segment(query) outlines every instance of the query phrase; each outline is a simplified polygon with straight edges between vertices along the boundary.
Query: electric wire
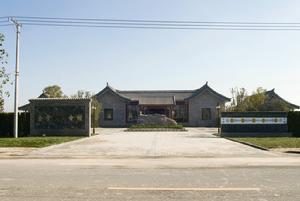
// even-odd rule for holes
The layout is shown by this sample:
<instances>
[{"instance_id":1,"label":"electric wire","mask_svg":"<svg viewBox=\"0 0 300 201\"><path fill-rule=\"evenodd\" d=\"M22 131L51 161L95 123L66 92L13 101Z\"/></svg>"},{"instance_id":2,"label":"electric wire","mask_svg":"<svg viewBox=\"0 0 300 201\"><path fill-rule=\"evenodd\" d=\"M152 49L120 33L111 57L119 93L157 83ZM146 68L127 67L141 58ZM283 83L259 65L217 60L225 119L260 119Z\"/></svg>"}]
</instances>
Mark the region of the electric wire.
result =
<instances>
[{"instance_id":1,"label":"electric wire","mask_svg":"<svg viewBox=\"0 0 300 201\"><path fill-rule=\"evenodd\" d=\"M23 22L27 22L39 24L39 23L44 24L42 23L55 24L81 24L104 25L131 25L150 26L171 26L196 27L243 27L259 27L266 28L264 27L281 28L293 28L297 27L300 28L300 24L298 25L292 25L294 26L288 25L281 26L279 25L247 25L226 25L220 24L222 25L210 24L179 24L181 25L170 24L162 23L164 24L158 23L135 23L129 22L131 23L125 22L121 22L123 23L117 22L92 22L72 21L64 22L66 21L40 20L20 20Z\"/></svg>"},{"instance_id":2,"label":"electric wire","mask_svg":"<svg viewBox=\"0 0 300 201\"><path fill-rule=\"evenodd\" d=\"M97 18L69 18L49 17L39 17L19 16L13 16L13 18L16 18L21 20L24 19L34 19L57 20L64 20L68 21L68 20L72 21L76 20L81 21L106 21L135 22L157 23L180 23L178 24L185 23L196 23L201 24L199 23L214 24L296 24L300 25L300 22L247 22L221 21L184 21L164 20L147 20L127 19L117 19Z\"/></svg>"},{"instance_id":3,"label":"electric wire","mask_svg":"<svg viewBox=\"0 0 300 201\"><path fill-rule=\"evenodd\" d=\"M0 17L0 26L8 26L12 24L8 23L13 19L17 21L22 25L37 26L67 27L98 28L112 28L135 29L142 29L183 30L230 30L253 31L300 31L300 23L296 22L241 22L227 21L229 22L221 21L185 21L163 20L155 20L133 19L119 19L97 18L71 18L53 17L9 16L4 17Z\"/></svg>"},{"instance_id":4,"label":"electric wire","mask_svg":"<svg viewBox=\"0 0 300 201\"><path fill-rule=\"evenodd\" d=\"M266 30L269 31L300 31L300 26L297 30L297 28L272 28L233 28L211 27L173 27L153 26L127 26L111 25L113 26L107 25L93 25L65 24L42 23L28 23L24 22L26 23L22 23L22 25L47 26L67 27L80 27L99 28L118 28L137 29L164 29L193 30L242 30L249 31L253 30L257 31L261 30L262 31Z\"/></svg>"}]
</instances>

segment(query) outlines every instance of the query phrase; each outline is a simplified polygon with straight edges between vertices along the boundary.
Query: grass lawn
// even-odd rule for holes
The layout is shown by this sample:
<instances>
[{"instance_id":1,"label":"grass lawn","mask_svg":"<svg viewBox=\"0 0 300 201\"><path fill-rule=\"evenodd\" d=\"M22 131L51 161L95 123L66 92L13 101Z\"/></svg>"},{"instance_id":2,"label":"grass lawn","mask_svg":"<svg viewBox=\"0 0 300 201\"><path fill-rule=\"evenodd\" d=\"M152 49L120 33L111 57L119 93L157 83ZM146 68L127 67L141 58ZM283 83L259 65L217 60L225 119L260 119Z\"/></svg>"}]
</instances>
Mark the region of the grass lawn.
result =
<instances>
[{"instance_id":1,"label":"grass lawn","mask_svg":"<svg viewBox=\"0 0 300 201\"><path fill-rule=\"evenodd\" d=\"M266 137L260 138L253 137L245 138L231 138L242 142L246 142L260 146L266 148L300 148L300 138L292 137Z\"/></svg>"},{"instance_id":2,"label":"grass lawn","mask_svg":"<svg viewBox=\"0 0 300 201\"><path fill-rule=\"evenodd\" d=\"M21 137L21 138L14 139L16 138L0 138L0 147L32 147L39 148L62 143L75 140L82 138L83 137Z\"/></svg>"}]
</instances>

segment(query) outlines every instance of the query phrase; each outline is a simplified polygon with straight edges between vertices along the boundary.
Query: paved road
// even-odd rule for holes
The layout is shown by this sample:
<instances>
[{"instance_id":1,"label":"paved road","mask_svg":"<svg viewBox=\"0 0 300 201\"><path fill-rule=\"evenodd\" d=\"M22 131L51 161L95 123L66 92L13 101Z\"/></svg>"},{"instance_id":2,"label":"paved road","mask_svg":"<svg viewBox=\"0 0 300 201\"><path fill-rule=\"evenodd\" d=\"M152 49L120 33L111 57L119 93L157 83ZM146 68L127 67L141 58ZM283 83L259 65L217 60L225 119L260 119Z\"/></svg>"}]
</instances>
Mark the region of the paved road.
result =
<instances>
[{"instance_id":1,"label":"paved road","mask_svg":"<svg viewBox=\"0 0 300 201\"><path fill-rule=\"evenodd\" d=\"M31 157L76 157L111 158L173 158L177 157L204 158L233 157L269 157L278 156L278 154L259 150L251 147L247 146L221 138L216 137L212 134L217 132L215 128L189 128L187 132L124 132L124 129L100 129L100 134L90 138L60 145L46 148L35 151L28 155Z\"/></svg>"},{"instance_id":2,"label":"paved road","mask_svg":"<svg viewBox=\"0 0 300 201\"><path fill-rule=\"evenodd\" d=\"M165 201L172 200L191 201L195 200L232 201L296 201L300 200L300 176L299 171L300 159L298 155L281 154L259 150L212 135L216 130L210 129L191 128L188 132L157 132L127 133L120 129L102 129L100 135L68 143L26 152L22 159L0 159L0 201L7 201L97 201L101 200L116 201L122 200L140 201L161 200Z\"/></svg>"},{"instance_id":3,"label":"paved road","mask_svg":"<svg viewBox=\"0 0 300 201\"><path fill-rule=\"evenodd\" d=\"M124 201L128 200L135 201L148 201L152 200L159 201L169 201L173 200L182 201L204 200L223 201L296 201L300 200L300 180L299 167L279 167L257 168L136 168L108 167L100 165L93 165L87 164L81 159L67 159L49 159L45 160L39 159L29 159L25 160L0 160L0 201L99 201L103 200L108 201Z\"/></svg>"}]
</instances>

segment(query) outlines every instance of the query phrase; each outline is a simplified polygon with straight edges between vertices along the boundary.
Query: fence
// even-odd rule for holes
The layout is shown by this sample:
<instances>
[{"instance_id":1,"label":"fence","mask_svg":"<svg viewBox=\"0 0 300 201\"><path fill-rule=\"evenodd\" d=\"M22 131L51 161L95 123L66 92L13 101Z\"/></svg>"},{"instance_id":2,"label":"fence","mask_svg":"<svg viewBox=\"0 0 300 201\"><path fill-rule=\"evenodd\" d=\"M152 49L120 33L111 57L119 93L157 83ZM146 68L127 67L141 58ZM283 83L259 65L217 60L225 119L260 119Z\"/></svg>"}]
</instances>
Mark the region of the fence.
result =
<instances>
[{"instance_id":1,"label":"fence","mask_svg":"<svg viewBox=\"0 0 300 201\"><path fill-rule=\"evenodd\" d=\"M0 113L0 137L13 137L14 121L14 113ZM18 126L19 134L20 137L28 136L30 132L30 114L28 113L19 113L19 122Z\"/></svg>"},{"instance_id":2,"label":"fence","mask_svg":"<svg viewBox=\"0 0 300 201\"><path fill-rule=\"evenodd\" d=\"M294 111L296 112L289 112L288 115L288 131L293 133L293 136L298 137L300 137L300 112L298 111Z\"/></svg>"},{"instance_id":3,"label":"fence","mask_svg":"<svg viewBox=\"0 0 300 201\"><path fill-rule=\"evenodd\" d=\"M223 112L221 115L221 136L230 137L261 137L284 136L289 136L292 134L288 132L288 126L287 121L288 114L285 112Z\"/></svg>"}]
</instances>

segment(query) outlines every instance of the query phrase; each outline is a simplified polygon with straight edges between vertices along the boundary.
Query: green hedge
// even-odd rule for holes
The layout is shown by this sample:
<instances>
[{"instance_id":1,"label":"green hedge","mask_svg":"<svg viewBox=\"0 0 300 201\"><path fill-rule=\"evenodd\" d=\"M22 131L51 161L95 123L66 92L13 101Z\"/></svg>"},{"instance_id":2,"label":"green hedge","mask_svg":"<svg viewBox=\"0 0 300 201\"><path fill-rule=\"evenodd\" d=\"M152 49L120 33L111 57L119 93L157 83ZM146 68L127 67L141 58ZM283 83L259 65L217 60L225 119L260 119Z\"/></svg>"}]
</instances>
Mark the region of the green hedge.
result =
<instances>
[{"instance_id":1,"label":"green hedge","mask_svg":"<svg viewBox=\"0 0 300 201\"><path fill-rule=\"evenodd\" d=\"M13 137L14 118L14 113L0 113L0 137ZM30 117L29 113L19 113L19 123L18 121L19 135L21 137L28 136L30 131Z\"/></svg>"},{"instance_id":2,"label":"green hedge","mask_svg":"<svg viewBox=\"0 0 300 201\"><path fill-rule=\"evenodd\" d=\"M289 112L288 115L288 128L289 132L292 132L294 137L300 137L300 113L299 111L295 111L293 112Z\"/></svg>"},{"instance_id":3,"label":"green hedge","mask_svg":"<svg viewBox=\"0 0 300 201\"><path fill-rule=\"evenodd\" d=\"M178 129L182 129L183 127L184 126L179 124L175 125L149 125L139 124L135 124L137 125L133 125L129 128L163 128Z\"/></svg>"}]
</instances>

